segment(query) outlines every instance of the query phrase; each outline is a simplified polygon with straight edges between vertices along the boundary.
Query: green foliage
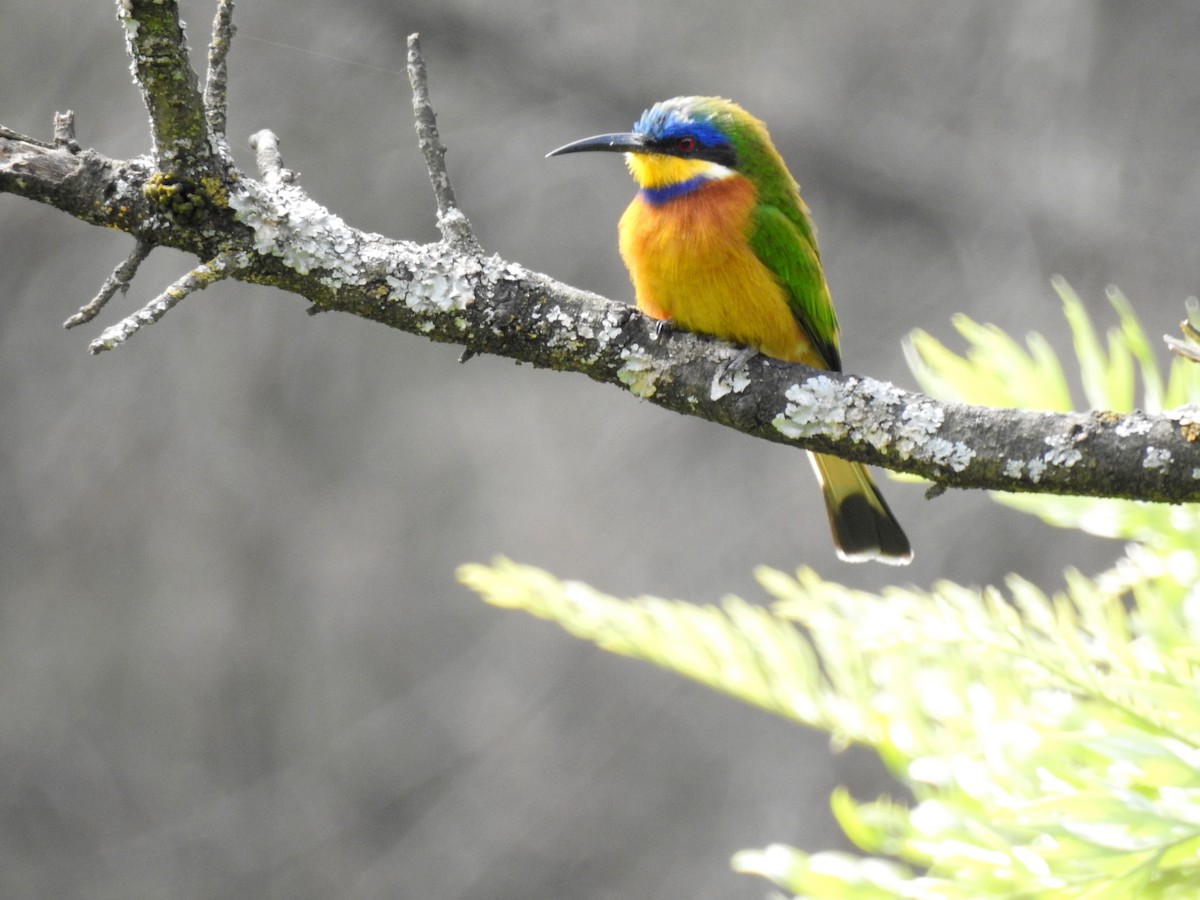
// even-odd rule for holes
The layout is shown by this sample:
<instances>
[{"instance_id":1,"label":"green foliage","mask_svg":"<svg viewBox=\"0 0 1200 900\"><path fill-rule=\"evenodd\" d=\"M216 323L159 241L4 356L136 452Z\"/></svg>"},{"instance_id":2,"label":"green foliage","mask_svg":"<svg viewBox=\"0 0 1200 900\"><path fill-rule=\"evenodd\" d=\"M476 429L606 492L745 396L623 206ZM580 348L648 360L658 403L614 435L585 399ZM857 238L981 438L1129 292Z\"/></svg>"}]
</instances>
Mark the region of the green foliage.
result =
<instances>
[{"instance_id":1,"label":"green foliage","mask_svg":"<svg viewBox=\"0 0 1200 900\"><path fill-rule=\"evenodd\" d=\"M919 330L911 334L905 348L911 371L926 392L945 400L984 405L1063 411L1076 409L1061 364L1046 340L1037 333L1027 336L1027 348L993 325L982 325L960 314L952 321L969 346L962 357L928 334ZM1139 407L1148 413L1174 409L1200 398L1200 365L1175 356L1164 380L1151 345L1128 300L1114 287L1107 293L1119 323L1106 334L1107 347L1101 342L1081 300L1061 278L1053 281L1070 326L1087 408L1127 412ZM995 492L992 497L1010 507L1037 515L1051 524L1103 536L1153 544L1164 555L1174 549L1188 549L1200 525L1200 507L1143 503L1110 499Z\"/></svg>"},{"instance_id":2,"label":"green foliage","mask_svg":"<svg viewBox=\"0 0 1200 900\"><path fill-rule=\"evenodd\" d=\"M737 854L735 868L766 877L795 896L817 898L1123 898L1200 897L1200 548L1192 537L1197 511L1105 500L1060 507L1061 498L1033 497L1020 504L998 498L1065 527L1084 527L1084 518L1101 516L1105 532L1132 542L1112 569L1094 578L1068 569L1063 590L1050 595L1014 574L1002 588L974 589L941 581L928 590L892 588L877 596L825 581L812 571L759 571L760 582L776 602L768 609L728 597L717 607L643 597L625 601L507 560L463 567L459 576L489 602L549 619L612 652L642 658L777 714L829 732L836 742L871 746L916 800L912 807L884 799L861 803L840 789L832 798L833 812L862 855L804 851L780 845ZM966 401L1070 408L1070 391L1061 365L1045 341L1033 335L1026 349L996 329L961 318L955 322L971 348L959 357L923 333L912 336L911 358L926 389ZM1103 347L1076 296L1059 283L1089 403L1128 410L1137 396L1151 410L1196 394L1196 368L1178 362L1165 382L1125 298L1109 294L1120 321Z\"/></svg>"},{"instance_id":3,"label":"green foliage","mask_svg":"<svg viewBox=\"0 0 1200 900\"><path fill-rule=\"evenodd\" d=\"M1027 896L1051 898L1193 896L1200 879L1200 712L1194 596L1187 604L1188 588L1139 550L1096 580L1071 571L1067 590L1051 597L1014 575L1004 590L972 590L943 582L930 591L891 588L880 597L823 581L810 569L789 575L764 569L759 579L778 602L769 610L729 598L716 608L645 597L626 601L506 560L461 569L461 578L495 605L525 609L613 652L640 657L778 714L830 732L837 741L870 745L918 800L911 810L885 800L861 804L839 791L832 808L850 839L877 858L801 851L780 846L738 854L736 867L766 876L799 896L953 898ZM1154 597L1129 617L1124 603L1130 597Z\"/></svg>"}]
</instances>

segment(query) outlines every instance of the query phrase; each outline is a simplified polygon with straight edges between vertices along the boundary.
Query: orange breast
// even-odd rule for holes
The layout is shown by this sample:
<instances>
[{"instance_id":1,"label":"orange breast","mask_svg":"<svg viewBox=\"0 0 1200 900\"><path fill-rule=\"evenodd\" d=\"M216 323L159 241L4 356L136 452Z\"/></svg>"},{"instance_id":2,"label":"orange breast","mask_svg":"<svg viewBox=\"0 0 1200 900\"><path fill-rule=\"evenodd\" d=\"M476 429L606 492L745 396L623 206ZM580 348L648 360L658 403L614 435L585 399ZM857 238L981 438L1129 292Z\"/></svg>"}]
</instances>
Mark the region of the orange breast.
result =
<instances>
[{"instance_id":1,"label":"orange breast","mask_svg":"<svg viewBox=\"0 0 1200 900\"><path fill-rule=\"evenodd\" d=\"M634 285L638 309L655 318L671 320L681 328L748 345L771 357L825 367L792 312L782 286L749 246L750 215L755 202L753 185L737 175L711 181L693 192L659 205L648 204L638 195L626 210L619 223L619 247Z\"/></svg>"}]
</instances>

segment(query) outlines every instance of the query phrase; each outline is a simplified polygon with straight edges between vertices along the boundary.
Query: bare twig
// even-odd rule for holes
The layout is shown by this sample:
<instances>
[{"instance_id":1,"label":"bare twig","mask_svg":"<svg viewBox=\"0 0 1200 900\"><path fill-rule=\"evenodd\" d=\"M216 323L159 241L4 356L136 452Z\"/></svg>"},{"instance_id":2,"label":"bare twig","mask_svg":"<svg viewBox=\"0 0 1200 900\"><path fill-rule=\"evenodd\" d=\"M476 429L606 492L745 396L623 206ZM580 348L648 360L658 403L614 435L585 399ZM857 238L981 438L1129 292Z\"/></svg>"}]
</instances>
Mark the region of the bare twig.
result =
<instances>
[{"instance_id":1,"label":"bare twig","mask_svg":"<svg viewBox=\"0 0 1200 900\"><path fill-rule=\"evenodd\" d=\"M119 291L123 294L127 292L131 282L141 263L149 254L153 247L151 243L138 239L134 248L123 262L118 265L105 281L97 295L77 312L63 323L64 328L69 329L92 320L103 308L108 301Z\"/></svg>"},{"instance_id":2,"label":"bare twig","mask_svg":"<svg viewBox=\"0 0 1200 900\"><path fill-rule=\"evenodd\" d=\"M1171 335L1164 335L1164 342L1169 349L1174 353L1179 356L1194 362L1200 362L1200 344L1190 343L1179 339Z\"/></svg>"},{"instance_id":3,"label":"bare twig","mask_svg":"<svg viewBox=\"0 0 1200 900\"><path fill-rule=\"evenodd\" d=\"M481 250L468 220L458 206L444 160L446 149L441 142L436 123L436 118L429 99L426 68L420 50L418 34L413 33L407 39L407 68L413 96L412 103L419 146L425 158L437 205L438 226L445 241L468 253L478 254Z\"/></svg>"},{"instance_id":4,"label":"bare twig","mask_svg":"<svg viewBox=\"0 0 1200 900\"><path fill-rule=\"evenodd\" d=\"M53 150L57 148L58 144L53 141L46 141L34 138L11 129L0 124L0 139L4 139L18 145L30 145L41 148ZM57 127L57 116L56 118L56 129Z\"/></svg>"},{"instance_id":5,"label":"bare twig","mask_svg":"<svg viewBox=\"0 0 1200 900\"><path fill-rule=\"evenodd\" d=\"M65 112L56 113L54 117L54 141L56 146L64 147L73 152L79 152L80 146L76 143L74 113L70 109Z\"/></svg>"},{"instance_id":6,"label":"bare twig","mask_svg":"<svg viewBox=\"0 0 1200 900\"><path fill-rule=\"evenodd\" d=\"M291 170L284 168L278 138L270 129L263 129L250 136L249 145L256 153L256 166L263 181L269 185L281 183L289 184L295 181L297 175Z\"/></svg>"},{"instance_id":7,"label":"bare twig","mask_svg":"<svg viewBox=\"0 0 1200 900\"><path fill-rule=\"evenodd\" d=\"M1170 350L1181 357L1196 362L1200 362L1200 300L1194 297L1189 297L1186 302L1187 318L1179 324L1184 337L1184 341L1169 335L1164 335L1164 341Z\"/></svg>"},{"instance_id":8,"label":"bare twig","mask_svg":"<svg viewBox=\"0 0 1200 900\"><path fill-rule=\"evenodd\" d=\"M224 253L198 266L172 284L161 294L141 309L106 330L89 345L89 352L95 354L118 347L142 328L159 320L170 310L189 295L229 276L237 270L233 253Z\"/></svg>"},{"instance_id":9,"label":"bare twig","mask_svg":"<svg viewBox=\"0 0 1200 900\"><path fill-rule=\"evenodd\" d=\"M208 64L204 97L204 104L208 127L214 136L224 136L226 131L227 99L227 57L236 28L232 20L233 0L218 0L217 11L214 18L212 36L208 52Z\"/></svg>"}]
</instances>

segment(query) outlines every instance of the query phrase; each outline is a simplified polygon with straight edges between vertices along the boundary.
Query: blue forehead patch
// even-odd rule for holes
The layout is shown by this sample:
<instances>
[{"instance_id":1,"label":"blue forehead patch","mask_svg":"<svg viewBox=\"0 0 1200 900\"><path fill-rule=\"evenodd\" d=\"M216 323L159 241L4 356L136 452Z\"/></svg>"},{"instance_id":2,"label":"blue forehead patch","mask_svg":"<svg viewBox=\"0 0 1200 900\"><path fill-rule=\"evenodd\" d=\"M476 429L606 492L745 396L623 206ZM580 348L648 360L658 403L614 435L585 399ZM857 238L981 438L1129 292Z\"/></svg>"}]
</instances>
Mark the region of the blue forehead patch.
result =
<instances>
[{"instance_id":1,"label":"blue forehead patch","mask_svg":"<svg viewBox=\"0 0 1200 900\"><path fill-rule=\"evenodd\" d=\"M687 135L694 137L700 144L710 147L728 145L729 141L726 135L707 117L692 114L684 108L668 103L660 103L645 111L633 127L634 132L656 140L669 140Z\"/></svg>"}]
</instances>

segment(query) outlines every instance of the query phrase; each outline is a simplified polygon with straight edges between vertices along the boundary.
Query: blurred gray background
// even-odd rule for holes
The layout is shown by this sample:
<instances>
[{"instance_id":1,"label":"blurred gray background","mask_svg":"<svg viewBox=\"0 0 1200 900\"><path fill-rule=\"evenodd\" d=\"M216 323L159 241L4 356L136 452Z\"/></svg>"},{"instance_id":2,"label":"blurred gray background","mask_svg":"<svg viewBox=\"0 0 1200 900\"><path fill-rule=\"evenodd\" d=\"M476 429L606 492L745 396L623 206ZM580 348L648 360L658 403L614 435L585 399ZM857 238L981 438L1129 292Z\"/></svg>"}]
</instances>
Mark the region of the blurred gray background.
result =
<instances>
[{"instance_id":1,"label":"blurred gray background","mask_svg":"<svg viewBox=\"0 0 1200 900\"><path fill-rule=\"evenodd\" d=\"M70 898L759 898L768 886L728 870L732 852L781 840L812 849L845 847L827 810L830 788L844 782L862 799L894 789L867 752L830 753L825 739L637 662L610 657L535 619L487 607L453 580L457 564L504 554L625 596L644 592L710 603L729 592L765 602L751 568L805 565L865 590L901 581L994 583L1011 571L1055 589L1067 563L1098 571L1120 548L1053 529L963 491L927 503L917 485L884 485L918 552L909 570L842 565L833 557L816 489L801 454L662 411L593 382L482 357L460 367L457 351L341 314L308 318L301 298L233 282L198 294L120 351L91 359L86 342L195 263L174 251L155 251L130 292L91 326L65 333L60 323L91 297L131 241L8 194L0 197L0 896ZM1061 272L1107 324L1106 284L1124 289L1153 335L1173 330L1199 280L1200 8L1194 2L685 2L262 0L241 3L231 65L230 138L250 171L249 133L270 126L308 191L355 226L413 240L434 240L433 202L411 127L404 36L419 29L458 196L488 251L618 300L631 296L615 247L615 222L634 190L617 158L543 159L550 148L596 132L626 129L649 102L684 93L723 93L765 119L813 209L842 326L845 368L914 387L901 358L900 339L916 326L952 340L949 316L960 310L1019 334L1037 328L1069 350L1050 276ZM55 110L75 109L80 143L121 158L148 149L147 127L110 2L5 0L0 21L0 123L47 138ZM210 2L184 3L193 43L203 48L213 11Z\"/></svg>"}]
</instances>

